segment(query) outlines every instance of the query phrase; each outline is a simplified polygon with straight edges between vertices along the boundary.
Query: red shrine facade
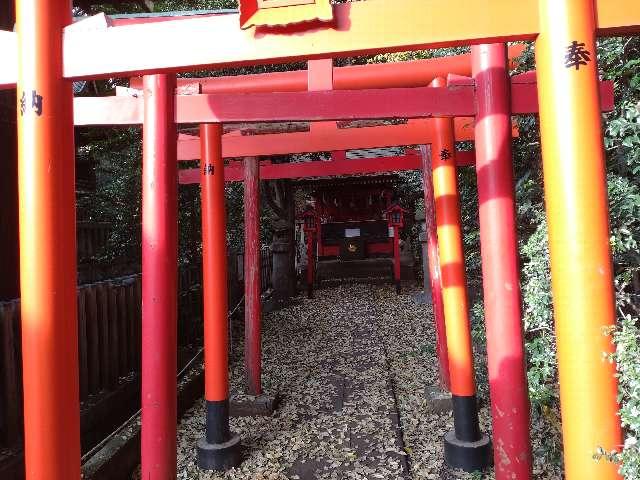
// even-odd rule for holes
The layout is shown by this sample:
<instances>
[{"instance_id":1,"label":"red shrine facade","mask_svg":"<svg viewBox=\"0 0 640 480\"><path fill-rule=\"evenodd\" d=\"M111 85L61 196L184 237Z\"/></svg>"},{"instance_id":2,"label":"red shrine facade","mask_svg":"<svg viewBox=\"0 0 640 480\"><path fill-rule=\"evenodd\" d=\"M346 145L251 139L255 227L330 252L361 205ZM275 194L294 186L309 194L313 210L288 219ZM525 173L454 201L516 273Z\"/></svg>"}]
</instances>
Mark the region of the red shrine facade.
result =
<instances>
[{"instance_id":1,"label":"red shrine facade","mask_svg":"<svg viewBox=\"0 0 640 480\"><path fill-rule=\"evenodd\" d=\"M313 182L304 182L310 191L314 212L317 217L316 250L318 261L339 259L344 261L377 258L392 258L394 253L393 230L389 225L386 212L394 203L397 197L395 186L398 180L397 175L378 175L332 179Z\"/></svg>"}]
</instances>

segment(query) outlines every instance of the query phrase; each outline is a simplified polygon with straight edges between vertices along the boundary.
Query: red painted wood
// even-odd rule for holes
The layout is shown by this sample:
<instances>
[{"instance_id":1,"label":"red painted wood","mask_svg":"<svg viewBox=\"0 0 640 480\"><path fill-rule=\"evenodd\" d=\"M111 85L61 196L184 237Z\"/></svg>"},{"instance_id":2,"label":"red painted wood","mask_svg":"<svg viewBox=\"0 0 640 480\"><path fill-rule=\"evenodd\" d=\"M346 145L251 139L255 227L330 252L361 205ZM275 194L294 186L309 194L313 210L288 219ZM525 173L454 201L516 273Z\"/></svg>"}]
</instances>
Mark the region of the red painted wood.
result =
<instances>
[{"instance_id":1,"label":"red painted wood","mask_svg":"<svg viewBox=\"0 0 640 480\"><path fill-rule=\"evenodd\" d=\"M311 298L313 297L313 291L315 271L315 261L314 242L313 233L309 232L306 232L307 236L307 285L308 297Z\"/></svg>"},{"instance_id":2,"label":"red painted wood","mask_svg":"<svg viewBox=\"0 0 640 480\"><path fill-rule=\"evenodd\" d=\"M329 91L215 94L177 95L176 122L180 124L206 123L350 120L385 118L423 118L435 116L473 116L476 112L474 85L457 85L450 88L431 88L427 87ZM106 97L78 97L74 99L74 125L133 125L142 123L144 106L141 96L110 96ZM515 115L538 113L537 83L514 81L511 110ZM613 83L601 82L601 104L604 111L611 111L613 107Z\"/></svg>"},{"instance_id":3,"label":"red painted wood","mask_svg":"<svg viewBox=\"0 0 640 480\"><path fill-rule=\"evenodd\" d=\"M205 362L205 400L210 401L223 401L228 399L228 296L227 273L226 224L224 180L225 171L221 151L222 124L205 124L200 126L203 160L199 169L201 177L203 272L203 303Z\"/></svg>"},{"instance_id":4,"label":"red painted wood","mask_svg":"<svg viewBox=\"0 0 640 480\"><path fill-rule=\"evenodd\" d=\"M347 160L346 150L340 150L338 151L332 151L331 154L331 160L334 161L343 161Z\"/></svg>"},{"instance_id":5,"label":"red painted wood","mask_svg":"<svg viewBox=\"0 0 640 480\"><path fill-rule=\"evenodd\" d=\"M328 131L317 131L249 136L242 136L238 133L225 135L223 139L223 157L228 158L237 158L247 156L264 156L294 153L305 153L352 149L357 149L420 144L431 139L431 119L413 119L405 124L371 127L341 129L336 127ZM184 135L179 142L178 156L179 160L190 160L199 159L199 141L196 136L190 141ZM473 119L468 117L454 119L456 130L456 141L473 140Z\"/></svg>"},{"instance_id":6,"label":"red painted wood","mask_svg":"<svg viewBox=\"0 0 640 480\"><path fill-rule=\"evenodd\" d=\"M15 1L20 54L17 96L19 103L23 94L26 100L25 111L17 114L18 140L19 233L23 399L24 409L24 460L26 480L77 480L81 477L80 454L79 360L78 355L76 228L74 178L74 147L71 84L61 78L63 66L63 27L72 22L70 4L48 0ZM6 53L0 46L0 70L8 67ZM9 274L4 264L0 267L3 276ZM2 175L9 175L3 164ZM3 203L0 208L10 208Z\"/></svg>"},{"instance_id":7,"label":"red painted wood","mask_svg":"<svg viewBox=\"0 0 640 480\"><path fill-rule=\"evenodd\" d=\"M413 87L428 86L434 78L451 74L466 76L471 75L471 60L469 54L465 54L412 61L333 67L333 90L342 90ZM299 91L312 90L308 88L308 71L300 70L284 72L273 72L261 74L198 78L181 78L177 80L179 86L193 85L194 81L201 85L202 93L231 93ZM520 56L524 49L524 45L515 45L509 48L510 58L514 59ZM142 89L141 77L132 77L130 81L130 88ZM113 22L121 22L120 18Z\"/></svg>"},{"instance_id":8,"label":"red painted wood","mask_svg":"<svg viewBox=\"0 0 640 480\"><path fill-rule=\"evenodd\" d=\"M400 230L398 226L394 226L393 249L394 268L393 266L394 274L394 280L397 286L399 285L401 278L400 252L399 242L400 240Z\"/></svg>"},{"instance_id":9,"label":"red painted wood","mask_svg":"<svg viewBox=\"0 0 640 480\"><path fill-rule=\"evenodd\" d=\"M393 254L393 248L389 242L380 242L378 243L367 243L365 246L365 250L368 255L373 254L386 254L390 255Z\"/></svg>"},{"instance_id":10,"label":"red painted wood","mask_svg":"<svg viewBox=\"0 0 640 480\"><path fill-rule=\"evenodd\" d=\"M307 91L329 91L334 89L334 78L333 59L327 58L328 59L308 60L307 79ZM310 125L310 131L318 132L318 129L333 129L333 122L319 122ZM310 299L312 295L312 290L308 290Z\"/></svg>"},{"instance_id":11,"label":"red painted wood","mask_svg":"<svg viewBox=\"0 0 640 480\"><path fill-rule=\"evenodd\" d=\"M529 433L529 405L522 321L516 212L510 132L509 86L505 44L472 46L473 67L477 90L478 114L476 125L477 176L485 316L490 393L492 412L495 472L496 480L532 479L532 457Z\"/></svg>"},{"instance_id":12,"label":"red painted wood","mask_svg":"<svg viewBox=\"0 0 640 480\"><path fill-rule=\"evenodd\" d=\"M299 121L353 120L383 118L418 118L436 116L469 116L475 113L473 87L455 89L420 87L359 90L219 94L177 95L176 122L180 124L207 123ZM74 99L74 120L77 125L129 125L142 123L143 111L143 100L138 97L111 96L107 97L79 97Z\"/></svg>"},{"instance_id":13,"label":"red painted wood","mask_svg":"<svg viewBox=\"0 0 640 480\"><path fill-rule=\"evenodd\" d=\"M328 91L334 89L334 74L333 61L330 57L326 59L309 60L307 74L307 91Z\"/></svg>"},{"instance_id":14,"label":"red painted wood","mask_svg":"<svg viewBox=\"0 0 640 480\"><path fill-rule=\"evenodd\" d=\"M511 110L512 114L538 113L538 103L536 75L534 71L519 75L513 77L511 84ZM601 108L603 112L610 112L614 110L614 85L612 81L600 81L600 94Z\"/></svg>"},{"instance_id":15,"label":"red painted wood","mask_svg":"<svg viewBox=\"0 0 640 480\"><path fill-rule=\"evenodd\" d=\"M142 223L142 357L141 393L142 411L141 442L141 461L142 479L161 480L176 478L177 356L177 210L176 126L173 121L174 113L173 90L175 86L175 77L166 75L153 75L145 78L145 121L143 129Z\"/></svg>"},{"instance_id":16,"label":"red painted wood","mask_svg":"<svg viewBox=\"0 0 640 480\"><path fill-rule=\"evenodd\" d=\"M245 362L247 389L249 394L258 395L262 394L261 377L261 298L260 241L260 179L259 162L256 157L246 157L244 161L244 228L245 239L244 248L244 277L245 299Z\"/></svg>"},{"instance_id":17,"label":"red painted wood","mask_svg":"<svg viewBox=\"0 0 640 480\"><path fill-rule=\"evenodd\" d=\"M437 89L426 87L399 88L360 90L226 94L191 95L178 97L177 114L177 123L213 122L251 122L349 120L380 118L416 118L436 116L469 116L475 113L473 88Z\"/></svg>"},{"instance_id":18,"label":"red painted wood","mask_svg":"<svg viewBox=\"0 0 640 480\"><path fill-rule=\"evenodd\" d=\"M442 293L442 284L437 233L437 227L435 215L435 202L431 161L431 145L421 147L421 155L423 175L423 185L425 212L425 223L427 238L427 247L429 274L436 335L436 348L439 364L440 382L443 389L447 391L451 390L446 327L444 315L444 307Z\"/></svg>"},{"instance_id":19,"label":"red painted wood","mask_svg":"<svg viewBox=\"0 0 640 480\"><path fill-rule=\"evenodd\" d=\"M420 156L414 153L410 153L404 156L346 160L321 161L280 164L272 164L267 161L260 164L260 176L263 180L286 179L305 178L319 176L334 176L396 171L417 170L421 168ZM225 167L225 182L243 181L244 177L243 168L239 165L233 164ZM199 169L184 169L179 171L179 180L181 184L200 183ZM473 151L457 151L457 166L474 165L475 161Z\"/></svg>"}]
</instances>

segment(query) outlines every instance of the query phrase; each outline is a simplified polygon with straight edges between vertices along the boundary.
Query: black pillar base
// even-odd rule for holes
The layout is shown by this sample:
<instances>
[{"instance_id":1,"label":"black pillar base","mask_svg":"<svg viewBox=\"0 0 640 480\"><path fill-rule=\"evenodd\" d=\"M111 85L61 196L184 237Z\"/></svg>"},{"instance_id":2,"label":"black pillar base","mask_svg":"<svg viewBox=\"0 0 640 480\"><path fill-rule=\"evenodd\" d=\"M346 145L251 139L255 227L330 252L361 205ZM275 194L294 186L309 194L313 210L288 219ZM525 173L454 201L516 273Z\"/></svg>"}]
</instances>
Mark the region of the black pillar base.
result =
<instances>
[{"instance_id":1,"label":"black pillar base","mask_svg":"<svg viewBox=\"0 0 640 480\"><path fill-rule=\"evenodd\" d=\"M402 290L401 283L400 281L396 281L395 283L395 287L397 295L400 295Z\"/></svg>"},{"instance_id":2,"label":"black pillar base","mask_svg":"<svg viewBox=\"0 0 640 480\"><path fill-rule=\"evenodd\" d=\"M313 285L308 285L307 289L307 293L308 299L313 299L314 297L314 292Z\"/></svg>"},{"instance_id":3,"label":"black pillar base","mask_svg":"<svg viewBox=\"0 0 640 480\"><path fill-rule=\"evenodd\" d=\"M211 444L204 437L199 440L197 446L197 453L198 465L200 469L205 470L225 471L238 466L241 462L240 436L232 436L228 441L218 444Z\"/></svg>"},{"instance_id":4,"label":"black pillar base","mask_svg":"<svg viewBox=\"0 0 640 480\"><path fill-rule=\"evenodd\" d=\"M488 436L482 434L479 440L475 441L463 441L456 438L455 432L453 429L444 436L444 455L446 464L450 467L456 469L460 469L466 472L483 471L490 467L492 463L492 449L491 442Z\"/></svg>"}]
</instances>

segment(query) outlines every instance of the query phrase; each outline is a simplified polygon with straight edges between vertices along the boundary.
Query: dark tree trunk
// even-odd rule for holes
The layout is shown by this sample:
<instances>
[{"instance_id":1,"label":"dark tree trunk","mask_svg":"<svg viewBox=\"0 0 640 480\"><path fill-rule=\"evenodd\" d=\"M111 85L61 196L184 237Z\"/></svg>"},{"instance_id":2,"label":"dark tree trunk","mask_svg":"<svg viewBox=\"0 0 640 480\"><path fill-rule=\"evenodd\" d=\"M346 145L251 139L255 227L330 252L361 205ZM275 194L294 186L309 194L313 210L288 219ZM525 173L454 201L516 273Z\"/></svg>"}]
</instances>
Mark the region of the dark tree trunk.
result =
<instances>
[{"instance_id":1,"label":"dark tree trunk","mask_svg":"<svg viewBox=\"0 0 640 480\"><path fill-rule=\"evenodd\" d=\"M296 295L295 246L295 209L293 187L289 180L277 180L270 182L265 182L264 189L265 197L268 204L274 212L277 218L274 224L274 232L272 245L273 259L272 284L276 301L284 301L289 298Z\"/></svg>"}]
</instances>

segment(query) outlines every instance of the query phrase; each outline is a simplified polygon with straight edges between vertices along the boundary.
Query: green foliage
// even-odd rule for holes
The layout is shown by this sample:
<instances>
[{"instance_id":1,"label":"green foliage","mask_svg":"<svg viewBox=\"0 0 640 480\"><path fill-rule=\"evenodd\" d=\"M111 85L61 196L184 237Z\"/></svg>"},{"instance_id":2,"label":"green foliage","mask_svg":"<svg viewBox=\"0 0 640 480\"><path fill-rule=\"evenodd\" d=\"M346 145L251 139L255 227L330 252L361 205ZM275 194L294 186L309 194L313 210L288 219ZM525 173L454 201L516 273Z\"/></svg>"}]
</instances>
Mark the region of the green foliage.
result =
<instances>
[{"instance_id":1,"label":"green foliage","mask_svg":"<svg viewBox=\"0 0 640 480\"><path fill-rule=\"evenodd\" d=\"M640 390L640 321L638 275L640 264L638 245L640 238L640 185L638 181L640 170L640 113L638 109L640 92L640 37L612 38L600 41L600 61L605 77L614 81L616 89L616 110L610 115L606 124L605 145L608 155L608 190L610 201L611 231L611 242L616 273L617 302L619 314L618 328L614 334L617 349L616 356L620 386L621 418L626 434L624 449L620 458L622 462L621 472L627 480L640 478Z\"/></svg>"},{"instance_id":2,"label":"green foliage","mask_svg":"<svg viewBox=\"0 0 640 480\"><path fill-rule=\"evenodd\" d=\"M640 478L640 339L640 331L636 310L636 316L629 314L622 315L619 327L614 336L617 346L617 357L620 386L620 398L622 405L620 413L623 426L627 431L624 450L621 457L622 463L621 473L628 479L635 479Z\"/></svg>"},{"instance_id":3,"label":"green foliage","mask_svg":"<svg viewBox=\"0 0 640 480\"><path fill-rule=\"evenodd\" d=\"M85 145L78 148L81 154L88 155L96 165L96 193L89 196L83 196L78 199L78 216L84 220L110 223L113 227L110 232L106 250L96 261L104 265L123 263L139 265L141 256L140 250L141 238L141 135L139 129L85 129L80 137Z\"/></svg>"},{"instance_id":4,"label":"green foliage","mask_svg":"<svg viewBox=\"0 0 640 480\"><path fill-rule=\"evenodd\" d=\"M238 0L194 0L187 2L183 0L160 0L154 2L154 10L159 12L164 11L199 10L230 9L238 9Z\"/></svg>"}]
</instances>

